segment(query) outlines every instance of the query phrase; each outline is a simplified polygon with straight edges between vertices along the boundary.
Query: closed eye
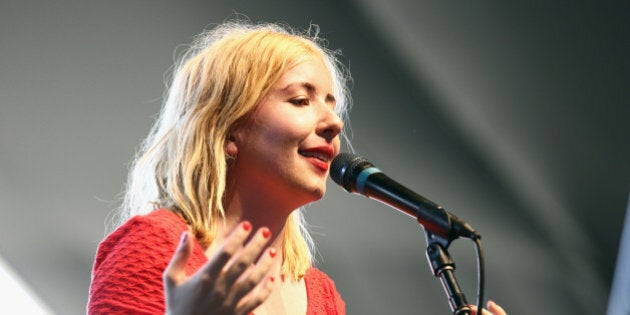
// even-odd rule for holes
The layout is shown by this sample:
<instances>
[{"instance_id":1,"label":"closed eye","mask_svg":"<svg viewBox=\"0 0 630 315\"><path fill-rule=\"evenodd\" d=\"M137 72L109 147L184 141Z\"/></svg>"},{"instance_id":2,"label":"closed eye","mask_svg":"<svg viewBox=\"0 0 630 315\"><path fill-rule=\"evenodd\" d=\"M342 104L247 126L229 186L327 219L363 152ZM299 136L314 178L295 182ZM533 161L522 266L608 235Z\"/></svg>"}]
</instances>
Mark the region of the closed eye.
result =
<instances>
[{"instance_id":1,"label":"closed eye","mask_svg":"<svg viewBox=\"0 0 630 315\"><path fill-rule=\"evenodd\" d=\"M289 100L289 102L295 105L301 106L305 106L310 104L310 100L307 98L295 98L297 99L293 99Z\"/></svg>"}]
</instances>

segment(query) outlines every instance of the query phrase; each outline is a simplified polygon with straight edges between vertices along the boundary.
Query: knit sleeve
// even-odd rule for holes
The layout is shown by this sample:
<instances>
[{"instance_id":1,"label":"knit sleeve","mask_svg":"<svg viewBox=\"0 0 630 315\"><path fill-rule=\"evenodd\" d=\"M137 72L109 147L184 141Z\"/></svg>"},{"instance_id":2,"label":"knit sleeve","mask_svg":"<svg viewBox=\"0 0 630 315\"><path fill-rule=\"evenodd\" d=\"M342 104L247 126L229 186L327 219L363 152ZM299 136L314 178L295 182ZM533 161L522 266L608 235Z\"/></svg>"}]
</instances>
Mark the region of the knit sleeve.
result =
<instances>
[{"instance_id":1,"label":"knit sleeve","mask_svg":"<svg viewBox=\"0 0 630 315\"><path fill-rule=\"evenodd\" d=\"M165 306L162 277L162 273L168 264L177 246L181 233L186 230L186 226L183 222L173 221L165 221L163 216L168 214L156 215L138 216L131 219L107 237L99 246L97 252L93 270L88 303L88 314L164 314ZM203 262L193 262L193 264L199 265ZM193 268L187 268L190 274Z\"/></svg>"},{"instance_id":2,"label":"knit sleeve","mask_svg":"<svg viewBox=\"0 0 630 315\"><path fill-rule=\"evenodd\" d=\"M334 293L333 292L334 299L334 303L337 314L344 315L346 314L346 308L344 300L341 297L335 286L335 285L331 280L331 289Z\"/></svg>"},{"instance_id":3,"label":"knit sleeve","mask_svg":"<svg viewBox=\"0 0 630 315\"><path fill-rule=\"evenodd\" d=\"M313 267L308 270L305 278L307 289L308 303L309 303L307 315L346 315L345 303L338 292L334 283L326 274Z\"/></svg>"}]
</instances>

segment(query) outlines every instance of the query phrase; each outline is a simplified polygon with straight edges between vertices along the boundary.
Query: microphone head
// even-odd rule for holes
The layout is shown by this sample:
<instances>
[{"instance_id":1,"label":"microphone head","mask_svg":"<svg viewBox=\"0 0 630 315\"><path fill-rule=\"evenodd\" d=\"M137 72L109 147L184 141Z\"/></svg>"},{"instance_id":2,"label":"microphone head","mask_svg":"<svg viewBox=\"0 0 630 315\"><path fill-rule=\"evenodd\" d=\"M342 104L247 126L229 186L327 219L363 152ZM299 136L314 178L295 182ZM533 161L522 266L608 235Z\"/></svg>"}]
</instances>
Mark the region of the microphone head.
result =
<instances>
[{"instance_id":1,"label":"microphone head","mask_svg":"<svg viewBox=\"0 0 630 315\"><path fill-rule=\"evenodd\" d=\"M356 181L359 174L365 169L374 166L364 158L360 156L349 153L339 153L334 159L331 164L330 172L330 176L333 180L336 183L349 192L356 192Z\"/></svg>"}]
</instances>

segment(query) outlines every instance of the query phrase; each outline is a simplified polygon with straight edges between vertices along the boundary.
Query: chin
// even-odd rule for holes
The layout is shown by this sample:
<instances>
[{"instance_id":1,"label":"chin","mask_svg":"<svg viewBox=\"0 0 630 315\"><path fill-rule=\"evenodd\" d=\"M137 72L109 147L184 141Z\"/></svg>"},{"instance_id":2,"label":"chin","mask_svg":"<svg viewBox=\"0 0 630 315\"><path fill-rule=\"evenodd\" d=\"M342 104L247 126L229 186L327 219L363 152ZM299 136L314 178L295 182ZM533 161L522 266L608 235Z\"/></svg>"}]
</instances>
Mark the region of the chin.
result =
<instances>
[{"instance_id":1,"label":"chin","mask_svg":"<svg viewBox=\"0 0 630 315\"><path fill-rule=\"evenodd\" d=\"M325 194L326 190L326 189L325 185L324 187L320 187L313 190L312 193L314 199L312 202L322 199Z\"/></svg>"},{"instance_id":2,"label":"chin","mask_svg":"<svg viewBox=\"0 0 630 315\"><path fill-rule=\"evenodd\" d=\"M307 191L304 191L301 193L302 197L301 199L302 201L300 205L301 206L307 205L322 199L327 189L323 188L317 187Z\"/></svg>"}]
</instances>

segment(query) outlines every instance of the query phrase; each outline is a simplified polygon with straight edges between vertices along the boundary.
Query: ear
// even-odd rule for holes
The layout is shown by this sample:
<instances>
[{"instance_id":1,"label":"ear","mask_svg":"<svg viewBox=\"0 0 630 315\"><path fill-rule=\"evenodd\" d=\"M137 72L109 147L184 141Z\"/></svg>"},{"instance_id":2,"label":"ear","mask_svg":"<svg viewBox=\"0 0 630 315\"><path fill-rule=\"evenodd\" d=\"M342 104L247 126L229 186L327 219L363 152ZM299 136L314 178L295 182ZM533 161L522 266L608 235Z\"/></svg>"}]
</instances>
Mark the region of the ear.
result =
<instances>
[{"instance_id":1,"label":"ear","mask_svg":"<svg viewBox=\"0 0 630 315\"><path fill-rule=\"evenodd\" d=\"M229 135L225 142L225 144L224 149L227 156L227 158L236 158L238 155L238 147L236 143L236 139L233 134Z\"/></svg>"}]
</instances>

